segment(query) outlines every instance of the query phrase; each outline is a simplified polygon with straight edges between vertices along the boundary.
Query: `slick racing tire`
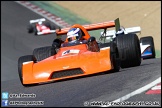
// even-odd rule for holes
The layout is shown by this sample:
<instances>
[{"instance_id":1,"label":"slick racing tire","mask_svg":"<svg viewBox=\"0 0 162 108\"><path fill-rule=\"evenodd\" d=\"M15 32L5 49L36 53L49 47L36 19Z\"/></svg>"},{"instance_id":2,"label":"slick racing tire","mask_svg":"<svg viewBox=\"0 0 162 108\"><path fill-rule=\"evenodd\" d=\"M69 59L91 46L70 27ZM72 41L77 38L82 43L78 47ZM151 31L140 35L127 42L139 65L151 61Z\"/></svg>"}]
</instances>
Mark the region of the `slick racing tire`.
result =
<instances>
[{"instance_id":1,"label":"slick racing tire","mask_svg":"<svg viewBox=\"0 0 162 108\"><path fill-rule=\"evenodd\" d=\"M54 25L51 24L50 27L51 30L55 30L56 29Z\"/></svg>"},{"instance_id":2,"label":"slick racing tire","mask_svg":"<svg viewBox=\"0 0 162 108\"><path fill-rule=\"evenodd\" d=\"M116 43L112 42L108 43L102 43L99 45L101 50L101 48L110 47L110 57L113 68L112 72L113 71L114 72L118 72L120 69L120 61L121 63L119 56L118 49Z\"/></svg>"},{"instance_id":3,"label":"slick racing tire","mask_svg":"<svg viewBox=\"0 0 162 108\"><path fill-rule=\"evenodd\" d=\"M34 27L34 34L37 35L38 31L36 27L36 24Z\"/></svg>"},{"instance_id":4,"label":"slick racing tire","mask_svg":"<svg viewBox=\"0 0 162 108\"><path fill-rule=\"evenodd\" d=\"M113 72L119 72L120 68L120 61L121 63L119 56L119 54L117 46L114 42L110 42L110 51L111 61L113 65L113 69L114 67Z\"/></svg>"},{"instance_id":5,"label":"slick racing tire","mask_svg":"<svg viewBox=\"0 0 162 108\"><path fill-rule=\"evenodd\" d=\"M45 26L50 28L50 30L55 30L56 29L54 25L52 25L48 22L44 22L44 24Z\"/></svg>"},{"instance_id":6,"label":"slick racing tire","mask_svg":"<svg viewBox=\"0 0 162 108\"><path fill-rule=\"evenodd\" d=\"M33 55L25 55L27 56L23 56L18 59L18 72L20 80L23 86L28 86L37 85L35 84L23 84L23 78L22 69L22 65L24 62L33 61L34 61L34 59Z\"/></svg>"},{"instance_id":7,"label":"slick racing tire","mask_svg":"<svg viewBox=\"0 0 162 108\"><path fill-rule=\"evenodd\" d=\"M141 63L141 53L139 40L136 34L124 34L126 35L121 35L116 37L116 41L118 49L120 60L121 58L121 68L126 68L130 67L139 66Z\"/></svg>"},{"instance_id":8,"label":"slick racing tire","mask_svg":"<svg viewBox=\"0 0 162 108\"><path fill-rule=\"evenodd\" d=\"M33 25L29 24L31 25L28 25L27 30L28 28L28 33L33 33L34 32L34 28Z\"/></svg>"},{"instance_id":9,"label":"slick racing tire","mask_svg":"<svg viewBox=\"0 0 162 108\"><path fill-rule=\"evenodd\" d=\"M47 47L43 47L34 49L33 54L33 55L38 63L38 61L41 61L55 54L54 50L53 52L52 49L53 51L52 46L45 46Z\"/></svg>"},{"instance_id":10,"label":"slick racing tire","mask_svg":"<svg viewBox=\"0 0 162 108\"><path fill-rule=\"evenodd\" d=\"M47 22L42 23L47 27L51 28L50 27L50 24L51 23Z\"/></svg>"},{"instance_id":11,"label":"slick racing tire","mask_svg":"<svg viewBox=\"0 0 162 108\"><path fill-rule=\"evenodd\" d=\"M146 59L155 58L156 54L155 53L154 41L152 36L148 36L144 37L141 37L140 39L140 43L142 43L142 45L148 45L149 44L151 46L152 56L147 57L143 58Z\"/></svg>"}]
</instances>

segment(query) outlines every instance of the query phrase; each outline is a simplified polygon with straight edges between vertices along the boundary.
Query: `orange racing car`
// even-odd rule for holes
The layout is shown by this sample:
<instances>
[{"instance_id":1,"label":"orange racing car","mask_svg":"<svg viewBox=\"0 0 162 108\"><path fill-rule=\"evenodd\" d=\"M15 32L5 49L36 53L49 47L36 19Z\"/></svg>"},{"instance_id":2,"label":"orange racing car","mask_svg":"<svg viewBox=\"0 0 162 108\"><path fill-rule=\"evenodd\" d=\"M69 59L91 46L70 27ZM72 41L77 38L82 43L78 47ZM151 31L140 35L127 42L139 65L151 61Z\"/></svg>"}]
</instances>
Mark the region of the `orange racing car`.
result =
<instances>
[{"instance_id":1,"label":"orange racing car","mask_svg":"<svg viewBox=\"0 0 162 108\"><path fill-rule=\"evenodd\" d=\"M18 70L21 83L25 86L28 85L33 84L37 84L41 83L54 81L71 78L93 74L107 71L108 73L110 70L115 71L119 71L120 69L120 60L119 56L118 49L115 42L113 41L106 43L99 43L97 42L95 37L89 36L91 35L87 32L89 31L101 29L105 29L113 27L117 27L117 20L113 21L112 21L94 24L84 25L75 24L72 26L68 28L58 29L56 29L56 35L62 35L67 34L67 37L65 41L59 40L61 39L56 39L53 44L52 46L48 46L34 49L33 54L20 57L18 61ZM137 48L139 44L139 41L137 36L133 34L131 39L135 39L132 41L125 41L129 44L130 42L136 46L137 47L131 47L130 49L135 51L135 53L139 53L140 54L139 50ZM136 66L140 65L141 62L136 60L131 66ZM124 39L119 38L121 42L125 43ZM76 34L80 29L80 32L81 36ZM131 61L126 60L127 64ZM124 36L123 38L128 38L128 36ZM133 59L137 57L139 56L135 56Z\"/></svg>"}]
</instances>

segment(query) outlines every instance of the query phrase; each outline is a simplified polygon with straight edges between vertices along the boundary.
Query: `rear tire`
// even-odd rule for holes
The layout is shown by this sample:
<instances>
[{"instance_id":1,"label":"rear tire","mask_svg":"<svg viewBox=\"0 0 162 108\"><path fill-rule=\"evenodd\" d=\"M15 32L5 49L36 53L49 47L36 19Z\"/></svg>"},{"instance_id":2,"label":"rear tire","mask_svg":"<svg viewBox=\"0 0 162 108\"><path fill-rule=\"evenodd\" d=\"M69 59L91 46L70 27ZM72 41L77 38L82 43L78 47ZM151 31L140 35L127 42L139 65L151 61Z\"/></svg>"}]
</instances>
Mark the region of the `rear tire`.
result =
<instances>
[{"instance_id":1,"label":"rear tire","mask_svg":"<svg viewBox=\"0 0 162 108\"><path fill-rule=\"evenodd\" d=\"M56 30L55 26L51 24L50 25L50 29L52 30Z\"/></svg>"},{"instance_id":2,"label":"rear tire","mask_svg":"<svg viewBox=\"0 0 162 108\"><path fill-rule=\"evenodd\" d=\"M121 60L121 66L122 68L126 68L130 67L139 66L141 63L141 56L140 45L139 40L136 34L124 34L126 35L121 35L116 37L116 41L119 53L119 56Z\"/></svg>"},{"instance_id":3,"label":"rear tire","mask_svg":"<svg viewBox=\"0 0 162 108\"><path fill-rule=\"evenodd\" d=\"M44 24L45 26L50 28L50 30L55 30L56 29L54 25L52 25L48 22L44 22Z\"/></svg>"},{"instance_id":4,"label":"rear tire","mask_svg":"<svg viewBox=\"0 0 162 108\"><path fill-rule=\"evenodd\" d=\"M143 58L146 59L155 58L156 54L155 53L154 41L152 36L147 36L145 37L141 37L140 40L140 44L141 42L143 46L144 45L150 44L151 46L152 56L147 57Z\"/></svg>"},{"instance_id":5,"label":"rear tire","mask_svg":"<svg viewBox=\"0 0 162 108\"><path fill-rule=\"evenodd\" d=\"M37 84L23 84L23 80L22 67L23 62L34 61L33 55L25 55L27 56L23 56L18 59L18 72L20 80L23 86L28 86L35 85Z\"/></svg>"},{"instance_id":6,"label":"rear tire","mask_svg":"<svg viewBox=\"0 0 162 108\"><path fill-rule=\"evenodd\" d=\"M55 52L57 51L52 51L55 49L52 49L52 46L45 46L47 47L43 47L34 49L33 54L35 58L37 61L41 61L57 53Z\"/></svg>"},{"instance_id":7,"label":"rear tire","mask_svg":"<svg viewBox=\"0 0 162 108\"><path fill-rule=\"evenodd\" d=\"M51 23L47 22L42 23L47 27L51 28L50 27L50 24Z\"/></svg>"}]
</instances>

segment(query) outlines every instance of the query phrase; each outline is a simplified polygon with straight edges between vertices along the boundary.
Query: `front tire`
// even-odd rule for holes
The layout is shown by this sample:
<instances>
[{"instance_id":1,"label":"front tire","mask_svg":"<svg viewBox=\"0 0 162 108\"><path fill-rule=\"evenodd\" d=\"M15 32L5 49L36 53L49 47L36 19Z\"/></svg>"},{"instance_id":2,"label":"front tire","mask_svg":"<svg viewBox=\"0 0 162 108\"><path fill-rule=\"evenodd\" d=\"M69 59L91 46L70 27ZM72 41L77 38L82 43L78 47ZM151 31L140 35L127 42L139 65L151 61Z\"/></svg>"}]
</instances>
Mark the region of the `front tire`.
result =
<instances>
[{"instance_id":1,"label":"front tire","mask_svg":"<svg viewBox=\"0 0 162 108\"><path fill-rule=\"evenodd\" d=\"M140 39L140 43L142 43L142 45L147 45L148 43L151 47L152 56L147 57L143 58L146 59L155 58L156 54L155 53L154 41L152 36L148 36L144 37L141 37Z\"/></svg>"},{"instance_id":2,"label":"front tire","mask_svg":"<svg viewBox=\"0 0 162 108\"><path fill-rule=\"evenodd\" d=\"M18 72L20 80L23 86L29 86L31 84L23 84L23 78L22 69L22 65L24 62L33 61L34 61L33 55L25 55L27 56L23 56L18 59Z\"/></svg>"}]
</instances>

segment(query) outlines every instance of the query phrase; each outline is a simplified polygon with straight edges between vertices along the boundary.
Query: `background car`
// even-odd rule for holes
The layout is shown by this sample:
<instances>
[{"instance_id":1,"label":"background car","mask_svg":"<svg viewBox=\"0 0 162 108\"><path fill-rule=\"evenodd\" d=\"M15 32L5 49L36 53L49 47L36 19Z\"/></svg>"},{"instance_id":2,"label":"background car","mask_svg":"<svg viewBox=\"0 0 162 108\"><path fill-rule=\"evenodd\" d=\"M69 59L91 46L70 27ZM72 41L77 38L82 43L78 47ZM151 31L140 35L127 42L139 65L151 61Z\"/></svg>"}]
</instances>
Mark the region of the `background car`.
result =
<instances>
[{"instance_id":1,"label":"background car","mask_svg":"<svg viewBox=\"0 0 162 108\"><path fill-rule=\"evenodd\" d=\"M33 31L35 35L43 35L48 34L55 33L55 29L54 25L53 25L48 22L47 22L45 18L41 18L39 19L31 20L29 21L30 23L27 28L28 32L29 33L33 33Z\"/></svg>"}]
</instances>

